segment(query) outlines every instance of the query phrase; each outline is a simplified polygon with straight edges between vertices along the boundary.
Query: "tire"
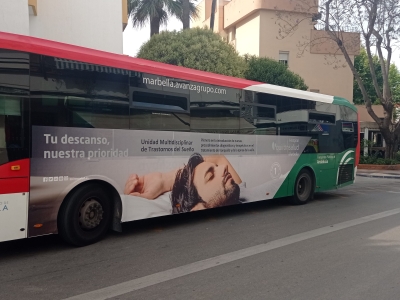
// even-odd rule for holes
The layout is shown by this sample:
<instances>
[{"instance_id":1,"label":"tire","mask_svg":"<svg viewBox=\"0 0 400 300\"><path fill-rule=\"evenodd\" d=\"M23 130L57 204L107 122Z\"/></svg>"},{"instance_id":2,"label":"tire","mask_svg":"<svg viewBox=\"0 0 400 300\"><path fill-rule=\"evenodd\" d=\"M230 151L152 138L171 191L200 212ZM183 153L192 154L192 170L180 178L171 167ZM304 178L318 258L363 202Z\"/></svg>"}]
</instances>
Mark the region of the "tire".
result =
<instances>
[{"instance_id":1,"label":"tire","mask_svg":"<svg viewBox=\"0 0 400 300\"><path fill-rule=\"evenodd\" d=\"M111 198L103 187L98 184L86 184L74 191L65 199L61 206L58 216L58 230L61 237L67 242L76 246L83 246L95 243L103 238L110 228L112 216L112 209Z\"/></svg>"},{"instance_id":2,"label":"tire","mask_svg":"<svg viewBox=\"0 0 400 300\"><path fill-rule=\"evenodd\" d=\"M313 198L314 192L314 181L311 172L306 169L302 169L298 175L295 182L294 193L293 197L291 197L290 202L295 205L300 205L305 204L310 200Z\"/></svg>"}]
</instances>

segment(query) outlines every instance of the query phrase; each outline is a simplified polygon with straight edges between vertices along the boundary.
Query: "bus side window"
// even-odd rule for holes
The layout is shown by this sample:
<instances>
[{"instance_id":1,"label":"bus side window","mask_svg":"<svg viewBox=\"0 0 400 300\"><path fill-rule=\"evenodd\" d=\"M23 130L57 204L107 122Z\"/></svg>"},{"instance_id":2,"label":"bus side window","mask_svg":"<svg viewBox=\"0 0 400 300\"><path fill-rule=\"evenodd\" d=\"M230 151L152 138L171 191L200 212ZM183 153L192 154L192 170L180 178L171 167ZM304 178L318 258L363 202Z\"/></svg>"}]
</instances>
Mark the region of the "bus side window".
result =
<instances>
[{"instance_id":1,"label":"bus side window","mask_svg":"<svg viewBox=\"0 0 400 300\"><path fill-rule=\"evenodd\" d=\"M319 153L319 141L318 137L314 136L313 139L312 137L303 151L303 153L308 154Z\"/></svg>"},{"instance_id":2,"label":"bus side window","mask_svg":"<svg viewBox=\"0 0 400 300\"><path fill-rule=\"evenodd\" d=\"M247 91L244 91L240 104L240 132L243 134L266 135L278 135L280 131L277 125L277 114L276 99L272 95Z\"/></svg>"},{"instance_id":3,"label":"bus side window","mask_svg":"<svg viewBox=\"0 0 400 300\"><path fill-rule=\"evenodd\" d=\"M188 99L183 95L175 94L168 92L156 91L140 88L131 88L130 97L130 129L143 130L155 130L178 131L190 131L190 120Z\"/></svg>"},{"instance_id":4,"label":"bus side window","mask_svg":"<svg viewBox=\"0 0 400 300\"><path fill-rule=\"evenodd\" d=\"M28 150L27 137L28 133L27 127L28 123L27 115L28 99L26 98L0 95L0 165L7 162L13 161L27 157Z\"/></svg>"},{"instance_id":5,"label":"bus side window","mask_svg":"<svg viewBox=\"0 0 400 300\"><path fill-rule=\"evenodd\" d=\"M343 144L344 150L357 147L358 139L358 130L357 113L351 109L343 106L344 107L340 107L340 111L342 122L339 124L341 128L341 134L343 138Z\"/></svg>"},{"instance_id":6,"label":"bus side window","mask_svg":"<svg viewBox=\"0 0 400 300\"><path fill-rule=\"evenodd\" d=\"M211 86L202 84L193 83L194 86L201 87L214 91L218 91L218 93L207 92L194 90L190 92L190 104L191 126L191 131L194 132L217 133L224 134L239 134L239 90L231 88Z\"/></svg>"},{"instance_id":7,"label":"bus side window","mask_svg":"<svg viewBox=\"0 0 400 300\"><path fill-rule=\"evenodd\" d=\"M31 106L32 112L31 121L32 125L47 126L96 128L129 129L128 72L121 69L100 67L92 64L31 54Z\"/></svg>"},{"instance_id":8,"label":"bus side window","mask_svg":"<svg viewBox=\"0 0 400 300\"><path fill-rule=\"evenodd\" d=\"M304 154L310 154L317 153L315 148L313 146L309 145L307 145L303 151Z\"/></svg>"}]
</instances>

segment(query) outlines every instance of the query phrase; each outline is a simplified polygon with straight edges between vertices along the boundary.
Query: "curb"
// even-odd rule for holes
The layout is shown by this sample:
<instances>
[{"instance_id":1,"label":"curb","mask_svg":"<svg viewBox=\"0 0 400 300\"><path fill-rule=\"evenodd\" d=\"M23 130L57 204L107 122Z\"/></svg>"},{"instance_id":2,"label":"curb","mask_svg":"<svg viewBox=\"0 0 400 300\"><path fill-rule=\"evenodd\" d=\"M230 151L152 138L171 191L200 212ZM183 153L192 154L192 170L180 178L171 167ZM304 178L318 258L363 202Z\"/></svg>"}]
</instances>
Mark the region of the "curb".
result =
<instances>
[{"instance_id":1,"label":"curb","mask_svg":"<svg viewBox=\"0 0 400 300\"><path fill-rule=\"evenodd\" d=\"M364 177L377 178L394 179L399 179L400 181L400 175L373 175L367 174L363 173L365 174L356 174L356 176Z\"/></svg>"},{"instance_id":2,"label":"curb","mask_svg":"<svg viewBox=\"0 0 400 300\"><path fill-rule=\"evenodd\" d=\"M366 164L359 164L358 167L361 170L382 170L389 171L400 170L400 164L394 165L384 165Z\"/></svg>"}]
</instances>

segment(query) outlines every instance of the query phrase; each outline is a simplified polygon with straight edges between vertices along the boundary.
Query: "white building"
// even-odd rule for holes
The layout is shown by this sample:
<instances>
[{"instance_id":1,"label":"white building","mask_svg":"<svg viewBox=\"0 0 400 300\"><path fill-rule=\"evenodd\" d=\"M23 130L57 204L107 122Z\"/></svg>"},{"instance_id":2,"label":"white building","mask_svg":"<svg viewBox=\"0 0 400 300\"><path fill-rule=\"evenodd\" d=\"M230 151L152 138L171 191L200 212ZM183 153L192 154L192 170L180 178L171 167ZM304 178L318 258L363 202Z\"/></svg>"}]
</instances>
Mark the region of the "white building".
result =
<instances>
[{"instance_id":1,"label":"white building","mask_svg":"<svg viewBox=\"0 0 400 300\"><path fill-rule=\"evenodd\" d=\"M86 47L116 53L122 54L123 50L123 31L128 22L127 13L127 0L0 0L0 31L42 38Z\"/></svg>"}]
</instances>

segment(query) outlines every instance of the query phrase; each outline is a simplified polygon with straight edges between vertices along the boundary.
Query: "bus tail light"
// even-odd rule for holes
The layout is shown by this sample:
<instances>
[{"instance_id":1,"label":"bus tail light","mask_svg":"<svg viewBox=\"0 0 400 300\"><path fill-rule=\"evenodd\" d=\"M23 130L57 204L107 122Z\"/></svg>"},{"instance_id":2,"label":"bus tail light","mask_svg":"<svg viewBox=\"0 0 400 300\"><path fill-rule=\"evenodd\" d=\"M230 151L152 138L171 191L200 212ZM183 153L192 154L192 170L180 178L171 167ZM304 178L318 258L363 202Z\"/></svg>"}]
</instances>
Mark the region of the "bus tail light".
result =
<instances>
[{"instance_id":1,"label":"bus tail light","mask_svg":"<svg viewBox=\"0 0 400 300\"><path fill-rule=\"evenodd\" d=\"M361 130L360 125L360 119L359 112L357 112L357 125L358 129L357 134L357 141L355 157L355 167L357 167L359 163L360 157L361 146L360 135Z\"/></svg>"},{"instance_id":2,"label":"bus tail light","mask_svg":"<svg viewBox=\"0 0 400 300\"><path fill-rule=\"evenodd\" d=\"M11 166L11 171L19 171L21 169L20 165L15 165Z\"/></svg>"}]
</instances>

